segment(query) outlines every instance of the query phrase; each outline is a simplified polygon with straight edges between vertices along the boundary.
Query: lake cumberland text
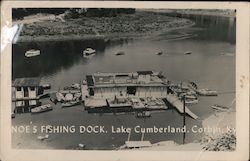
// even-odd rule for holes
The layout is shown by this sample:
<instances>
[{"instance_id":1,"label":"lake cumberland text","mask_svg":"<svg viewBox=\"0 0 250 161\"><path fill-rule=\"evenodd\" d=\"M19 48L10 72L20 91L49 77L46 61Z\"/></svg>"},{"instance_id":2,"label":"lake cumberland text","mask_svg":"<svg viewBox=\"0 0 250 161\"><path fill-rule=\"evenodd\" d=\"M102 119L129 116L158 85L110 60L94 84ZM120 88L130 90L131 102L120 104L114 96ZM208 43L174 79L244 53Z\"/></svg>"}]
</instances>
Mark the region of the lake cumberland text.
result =
<instances>
[{"instance_id":1,"label":"lake cumberland text","mask_svg":"<svg viewBox=\"0 0 250 161\"><path fill-rule=\"evenodd\" d=\"M187 132L186 126L182 127L173 127L169 126L165 127L159 127L155 126L151 127L142 127L138 125L133 128L126 127L122 126L117 127L111 126L111 132L114 133L128 133L132 132L133 129L133 132L138 133L183 133Z\"/></svg>"}]
</instances>

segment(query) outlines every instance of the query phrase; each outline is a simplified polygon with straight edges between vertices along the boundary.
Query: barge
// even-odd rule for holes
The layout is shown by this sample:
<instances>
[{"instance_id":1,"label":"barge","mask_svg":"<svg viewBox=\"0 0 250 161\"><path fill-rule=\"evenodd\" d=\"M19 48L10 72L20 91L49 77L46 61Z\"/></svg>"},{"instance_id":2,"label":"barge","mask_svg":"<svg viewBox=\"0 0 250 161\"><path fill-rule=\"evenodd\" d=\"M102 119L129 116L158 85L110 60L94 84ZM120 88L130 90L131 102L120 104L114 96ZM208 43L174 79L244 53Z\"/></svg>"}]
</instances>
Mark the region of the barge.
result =
<instances>
[{"instance_id":1,"label":"barge","mask_svg":"<svg viewBox=\"0 0 250 161\"><path fill-rule=\"evenodd\" d=\"M170 84L168 80L158 72L148 71L136 71L138 72L126 73L95 73L91 75L87 75L81 86L82 100L84 103L85 109L89 111L95 112L99 110L103 112L125 112L146 111L163 110L167 110L169 104L176 108L178 112L182 113L186 112L190 116L195 119L199 118L186 107L185 111L181 101L178 97L172 97L171 93L174 93L170 88Z\"/></svg>"}]
</instances>

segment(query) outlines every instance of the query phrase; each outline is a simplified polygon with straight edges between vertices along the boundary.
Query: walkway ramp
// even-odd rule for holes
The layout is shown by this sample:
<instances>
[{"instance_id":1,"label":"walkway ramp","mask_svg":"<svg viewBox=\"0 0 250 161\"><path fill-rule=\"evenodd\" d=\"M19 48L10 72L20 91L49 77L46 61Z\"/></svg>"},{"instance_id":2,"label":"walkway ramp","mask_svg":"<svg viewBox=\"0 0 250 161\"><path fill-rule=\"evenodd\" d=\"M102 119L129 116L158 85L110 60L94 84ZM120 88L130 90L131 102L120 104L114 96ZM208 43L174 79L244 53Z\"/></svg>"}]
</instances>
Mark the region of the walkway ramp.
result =
<instances>
[{"instance_id":1,"label":"walkway ramp","mask_svg":"<svg viewBox=\"0 0 250 161\"><path fill-rule=\"evenodd\" d=\"M169 95L166 96L166 100L181 113L183 114L184 112L183 102L179 100L179 98L177 96L169 94ZM190 111L190 110L186 105L185 109L186 113L191 117L194 119L197 119L198 117L198 116L194 114L194 113Z\"/></svg>"}]
</instances>

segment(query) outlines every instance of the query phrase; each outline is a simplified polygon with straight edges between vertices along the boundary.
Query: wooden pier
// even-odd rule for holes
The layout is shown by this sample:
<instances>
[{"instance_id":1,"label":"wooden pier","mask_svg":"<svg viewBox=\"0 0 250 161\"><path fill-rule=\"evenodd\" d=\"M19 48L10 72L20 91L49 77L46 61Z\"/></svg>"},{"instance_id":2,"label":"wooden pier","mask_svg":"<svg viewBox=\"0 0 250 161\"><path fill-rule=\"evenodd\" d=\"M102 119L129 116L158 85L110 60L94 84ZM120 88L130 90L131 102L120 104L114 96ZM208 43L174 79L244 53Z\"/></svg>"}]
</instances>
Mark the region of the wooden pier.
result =
<instances>
[{"instance_id":1,"label":"wooden pier","mask_svg":"<svg viewBox=\"0 0 250 161\"><path fill-rule=\"evenodd\" d=\"M184 108L183 104L180 99L176 96L171 94L170 94L166 96L166 99L168 102L169 103L178 110L178 113L179 111L182 115L184 112ZM185 113L186 113L191 117L194 119L196 119L199 117L196 115L191 111L190 110L186 105L185 109Z\"/></svg>"}]
</instances>

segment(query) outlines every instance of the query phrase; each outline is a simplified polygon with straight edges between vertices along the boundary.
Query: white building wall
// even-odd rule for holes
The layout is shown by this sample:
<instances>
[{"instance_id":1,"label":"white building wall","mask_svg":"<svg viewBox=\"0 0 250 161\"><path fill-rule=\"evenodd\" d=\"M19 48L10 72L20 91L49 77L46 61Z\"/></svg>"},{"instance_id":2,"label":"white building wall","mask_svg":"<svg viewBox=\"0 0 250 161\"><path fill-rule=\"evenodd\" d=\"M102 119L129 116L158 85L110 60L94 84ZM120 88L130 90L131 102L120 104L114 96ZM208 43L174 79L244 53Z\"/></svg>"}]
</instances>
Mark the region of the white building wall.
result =
<instances>
[{"instance_id":1,"label":"white building wall","mask_svg":"<svg viewBox=\"0 0 250 161\"><path fill-rule=\"evenodd\" d=\"M107 87L105 88L96 88L94 89L95 95L94 95L95 97L106 98L114 98L115 96L119 97L126 97L130 96L127 93L127 87L112 87L112 88ZM149 97L154 97L159 98L168 96L167 95L167 87L159 86L161 87L137 87L136 93L135 96L138 97L142 98ZM122 96L121 95L122 93Z\"/></svg>"},{"instance_id":2,"label":"white building wall","mask_svg":"<svg viewBox=\"0 0 250 161\"><path fill-rule=\"evenodd\" d=\"M24 92L22 87L21 90L22 91L17 91L17 87L15 90L15 97L18 98L23 98L24 96Z\"/></svg>"},{"instance_id":3,"label":"white building wall","mask_svg":"<svg viewBox=\"0 0 250 161\"><path fill-rule=\"evenodd\" d=\"M125 87L107 87L105 88L95 88L94 90L95 94L94 95L95 97L106 98L114 98L115 96L123 97L127 96L126 90L128 89ZM122 96L121 95L122 93Z\"/></svg>"},{"instance_id":4,"label":"white building wall","mask_svg":"<svg viewBox=\"0 0 250 161\"><path fill-rule=\"evenodd\" d=\"M16 107L20 107L24 106L24 101L16 101Z\"/></svg>"},{"instance_id":5,"label":"white building wall","mask_svg":"<svg viewBox=\"0 0 250 161\"><path fill-rule=\"evenodd\" d=\"M35 87L33 91L29 86L28 91L29 93L28 97L31 98L36 98L37 94L36 96L37 91L36 93L36 89Z\"/></svg>"},{"instance_id":6,"label":"white building wall","mask_svg":"<svg viewBox=\"0 0 250 161\"><path fill-rule=\"evenodd\" d=\"M30 100L29 103L30 106L38 104L37 103L37 101L35 100Z\"/></svg>"}]
</instances>

